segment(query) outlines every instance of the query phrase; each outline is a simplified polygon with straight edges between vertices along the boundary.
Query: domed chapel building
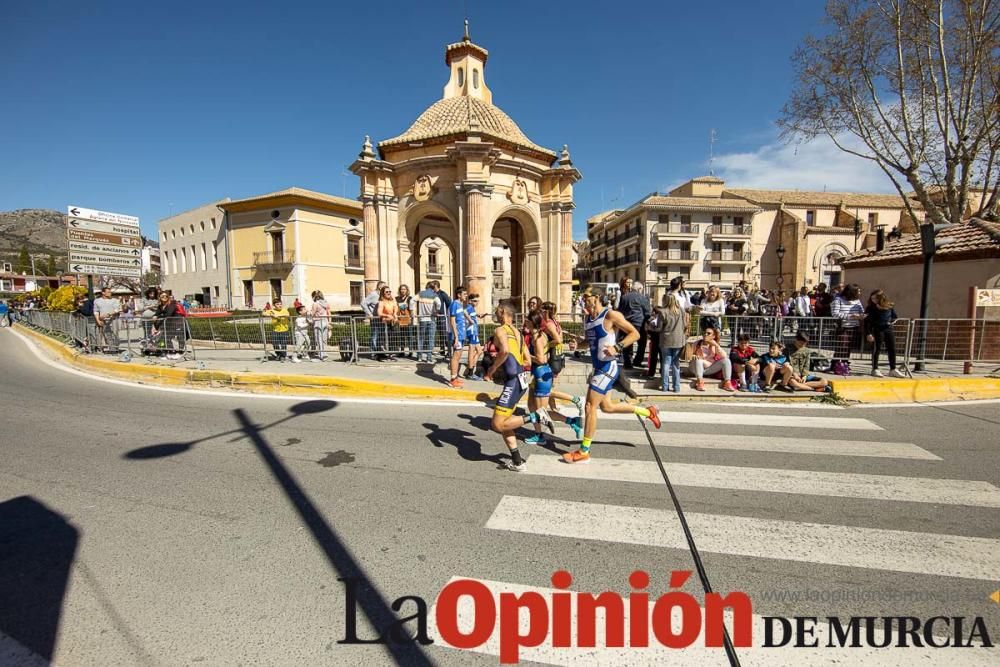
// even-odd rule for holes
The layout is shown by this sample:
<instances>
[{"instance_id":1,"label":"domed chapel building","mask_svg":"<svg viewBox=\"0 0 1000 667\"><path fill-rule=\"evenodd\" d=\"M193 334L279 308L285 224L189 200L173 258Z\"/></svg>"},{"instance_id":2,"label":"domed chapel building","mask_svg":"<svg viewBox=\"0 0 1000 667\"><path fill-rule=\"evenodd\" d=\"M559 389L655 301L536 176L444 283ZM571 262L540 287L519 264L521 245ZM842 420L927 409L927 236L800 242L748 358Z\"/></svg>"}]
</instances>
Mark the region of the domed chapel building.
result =
<instances>
[{"instance_id":1,"label":"domed chapel building","mask_svg":"<svg viewBox=\"0 0 1000 667\"><path fill-rule=\"evenodd\" d=\"M479 295L481 311L494 304L494 277L506 265L496 257L495 246L502 245L510 250L509 296L520 304L533 295L556 301L561 312L571 311L573 185L581 178L565 146L559 154L532 142L506 113L493 104L484 73L489 52L470 40L467 21L463 40L445 47L445 64L451 71L441 99L429 107L401 135L377 143L377 156L367 135L361 153L350 169L360 178L360 198L363 208L362 240L366 291L373 289L377 280L385 280L394 288L402 283L417 291L429 280L438 278L449 293L460 283Z\"/></svg>"}]
</instances>

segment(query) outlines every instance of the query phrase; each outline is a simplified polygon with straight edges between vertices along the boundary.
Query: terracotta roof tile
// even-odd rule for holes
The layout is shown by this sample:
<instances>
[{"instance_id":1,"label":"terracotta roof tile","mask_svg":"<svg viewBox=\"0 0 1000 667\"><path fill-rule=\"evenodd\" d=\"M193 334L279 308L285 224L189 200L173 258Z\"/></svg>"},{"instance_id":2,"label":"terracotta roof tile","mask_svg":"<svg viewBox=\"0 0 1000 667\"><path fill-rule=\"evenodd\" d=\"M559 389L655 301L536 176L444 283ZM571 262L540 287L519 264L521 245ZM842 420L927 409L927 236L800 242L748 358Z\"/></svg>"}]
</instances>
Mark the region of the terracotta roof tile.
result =
<instances>
[{"instance_id":1,"label":"terracotta roof tile","mask_svg":"<svg viewBox=\"0 0 1000 667\"><path fill-rule=\"evenodd\" d=\"M956 259L968 256L1000 257L1000 223L987 221L974 218L962 224L943 230L938 234L938 238L951 238L952 242L939 248L934 258L946 260L952 258ZM865 250L843 260L842 265L849 266L913 263L922 259L921 240L919 234L909 234L898 240L886 244L882 251Z\"/></svg>"},{"instance_id":2,"label":"terracotta roof tile","mask_svg":"<svg viewBox=\"0 0 1000 667\"><path fill-rule=\"evenodd\" d=\"M698 210L715 210L755 212L760 211L760 207L744 199L731 198L701 197L661 196L655 195L642 200L641 204L652 207L656 207Z\"/></svg>"},{"instance_id":3,"label":"terracotta roof tile","mask_svg":"<svg viewBox=\"0 0 1000 667\"><path fill-rule=\"evenodd\" d=\"M456 136L466 136L472 131L477 131L483 135L556 158L556 153L533 143L507 114L497 107L482 100L466 96L458 96L439 100L424 111L404 133L378 143L379 149L436 138ZM473 120L478 126L473 130Z\"/></svg>"},{"instance_id":4,"label":"terracotta roof tile","mask_svg":"<svg viewBox=\"0 0 1000 667\"><path fill-rule=\"evenodd\" d=\"M900 208L904 206L903 199L897 194L880 194L800 191L790 190L732 189L727 188L724 192L725 196L741 197L757 204L764 204L775 205L783 203L787 205L802 206L837 206L841 204L848 207L881 208ZM918 202L912 202L915 208L919 208Z\"/></svg>"}]
</instances>

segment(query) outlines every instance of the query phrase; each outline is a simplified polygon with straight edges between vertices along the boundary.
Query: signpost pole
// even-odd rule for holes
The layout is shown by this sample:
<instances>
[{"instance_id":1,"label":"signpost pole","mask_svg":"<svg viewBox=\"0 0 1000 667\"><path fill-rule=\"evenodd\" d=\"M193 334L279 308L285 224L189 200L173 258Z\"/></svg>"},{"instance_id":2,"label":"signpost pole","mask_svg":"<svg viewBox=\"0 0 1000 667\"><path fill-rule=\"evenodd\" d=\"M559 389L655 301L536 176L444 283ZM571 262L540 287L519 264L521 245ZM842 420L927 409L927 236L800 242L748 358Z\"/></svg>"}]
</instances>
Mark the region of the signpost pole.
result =
<instances>
[{"instance_id":1,"label":"signpost pole","mask_svg":"<svg viewBox=\"0 0 1000 667\"><path fill-rule=\"evenodd\" d=\"M88 298L94 298L94 290L93 277L91 274L87 274L87 282Z\"/></svg>"}]
</instances>

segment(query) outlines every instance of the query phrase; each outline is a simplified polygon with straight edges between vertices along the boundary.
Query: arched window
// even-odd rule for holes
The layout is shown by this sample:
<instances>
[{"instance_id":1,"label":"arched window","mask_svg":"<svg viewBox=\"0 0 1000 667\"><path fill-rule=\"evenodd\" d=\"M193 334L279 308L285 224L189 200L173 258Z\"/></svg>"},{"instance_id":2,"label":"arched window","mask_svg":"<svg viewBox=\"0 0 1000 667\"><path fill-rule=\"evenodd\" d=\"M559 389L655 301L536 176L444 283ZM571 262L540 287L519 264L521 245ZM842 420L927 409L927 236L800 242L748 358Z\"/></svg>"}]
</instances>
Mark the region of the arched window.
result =
<instances>
[{"instance_id":1,"label":"arched window","mask_svg":"<svg viewBox=\"0 0 1000 667\"><path fill-rule=\"evenodd\" d=\"M464 68L458 68L458 86L460 87L464 86Z\"/></svg>"},{"instance_id":2,"label":"arched window","mask_svg":"<svg viewBox=\"0 0 1000 667\"><path fill-rule=\"evenodd\" d=\"M478 69L473 69L473 87L476 89L480 88L479 87L479 74Z\"/></svg>"}]
</instances>

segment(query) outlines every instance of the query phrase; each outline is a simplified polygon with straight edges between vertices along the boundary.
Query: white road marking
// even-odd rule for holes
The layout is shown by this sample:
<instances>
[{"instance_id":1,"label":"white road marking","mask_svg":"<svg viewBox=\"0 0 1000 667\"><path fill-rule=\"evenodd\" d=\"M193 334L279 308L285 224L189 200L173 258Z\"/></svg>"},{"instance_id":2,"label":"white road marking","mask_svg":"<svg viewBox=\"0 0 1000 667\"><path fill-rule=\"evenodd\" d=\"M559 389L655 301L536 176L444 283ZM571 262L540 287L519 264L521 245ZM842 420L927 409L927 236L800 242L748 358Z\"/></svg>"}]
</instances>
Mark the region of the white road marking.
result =
<instances>
[{"instance_id":1,"label":"white road marking","mask_svg":"<svg viewBox=\"0 0 1000 667\"><path fill-rule=\"evenodd\" d=\"M762 646L765 636L765 622L763 616L752 614L752 646L735 648L741 664L751 667L810 667L834 664L867 665L894 667L901 665L936 664L942 659L942 650L948 653L948 664L958 667L995 665L1000 657L998 648L984 649L951 650L908 646L904 648L852 648L828 647L831 634L824 617L814 626L819 648L797 648L790 646L767 648ZM595 617L596 647L552 647L551 627L545 641L540 646L519 648L519 660L554 665L623 665L636 666L682 664L694 667L723 665L728 663L724 649L705 647L704 626L692 645L683 649L670 649L658 643L652 629L652 608L655 603L655 594L651 594L649 646L644 648L606 647L606 619L602 609ZM527 593L539 594L546 600L547 608L552 610L552 594L570 591L465 577L454 577L449 581L468 580L480 583L491 592L495 609L500 609L500 595L504 593L521 596ZM476 612L474 600L464 595L456 606L458 628L466 633L474 627ZM470 651L481 654L499 656L500 625L497 621L486 643ZM577 643L577 606L570 607L571 643ZM629 641L631 614L626 596L623 611L625 641ZM529 613L525 611L518 615L519 634L526 634L529 627ZM441 639L435 624L430 624L435 645L455 650ZM666 582L651 581L651 590L665 590ZM622 572L620 590L628 590L627 572ZM680 618L674 615L672 625L676 633L681 627ZM690 593L698 586L690 580L684 590ZM873 638L877 644L884 634L875 629ZM430 618L436 618L437 604L431 608ZM726 625L733 631L730 616ZM780 626L776 625L776 636L780 636ZM596 595L604 591L587 591ZM847 617L840 619L846 625Z\"/></svg>"},{"instance_id":2,"label":"white road marking","mask_svg":"<svg viewBox=\"0 0 1000 667\"><path fill-rule=\"evenodd\" d=\"M699 411L673 411L663 407L660 411L660 419L665 424L687 423L692 424L743 426L761 426L774 428L776 432L783 428L808 428L818 430L835 429L858 430L883 430L881 427L867 419L860 418L741 413L722 411L703 412ZM634 414L601 413L598 421L613 420L637 420Z\"/></svg>"},{"instance_id":3,"label":"white road marking","mask_svg":"<svg viewBox=\"0 0 1000 667\"><path fill-rule=\"evenodd\" d=\"M245 398L262 400L299 401L322 400L322 396L314 395L294 395L288 394L278 395L231 391L208 390L178 387L169 387L135 382L91 374L63 364L45 356L32 341L19 332L11 330L11 333L21 339L38 360L55 369L90 380L138 389L203 396L212 396L228 398ZM391 405L397 408L444 407L482 407L484 403L475 401L447 401L415 400L411 402L398 399L390 399L343 397L330 395L329 399L339 403L346 403L380 405Z\"/></svg>"},{"instance_id":4,"label":"white road marking","mask_svg":"<svg viewBox=\"0 0 1000 667\"><path fill-rule=\"evenodd\" d=\"M897 403L883 403L861 404L852 405L849 409L870 409L893 408L909 408L920 407L927 408L931 407L962 406L971 406L995 404L1000 403L1000 399L973 399L971 400L941 401Z\"/></svg>"},{"instance_id":5,"label":"white road marking","mask_svg":"<svg viewBox=\"0 0 1000 667\"><path fill-rule=\"evenodd\" d=\"M701 552L852 567L992 581L1000 570L1000 540L983 538L697 513L684 513ZM677 514L668 510L608 505L504 495L487 523L487 528L533 534L681 549L688 549Z\"/></svg>"},{"instance_id":6,"label":"white road marking","mask_svg":"<svg viewBox=\"0 0 1000 667\"><path fill-rule=\"evenodd\" d=\"M826 440L744 435L686 433L671 431L661 434L651 430L656 445L661 447L770 452L832 456L874 457L925 460L941 460L941 458L912 443L898 442L859 441L835 439ZM645 446L647 442L642 430L613 430L599 429L593 444L599 448L602 443L622 443Z\"/></svg>"},{"instance_id":7,"label":"white road marking","mask_svg":"<svg viewBox=\"0 0 1000 667\"><path fill-rule=\"evenodd\" d=\"M666 467L672 484L680 486L822 496L979 507L1000 508L1000 488L982 481L846 473L681 463L671 462ZM663 484L660 470L652 460L631 460L595 458L587 465L564 464L559 457L539 453L531 457L525 473L534 475L634 483Z\"/></svg>"}]
</instances>

